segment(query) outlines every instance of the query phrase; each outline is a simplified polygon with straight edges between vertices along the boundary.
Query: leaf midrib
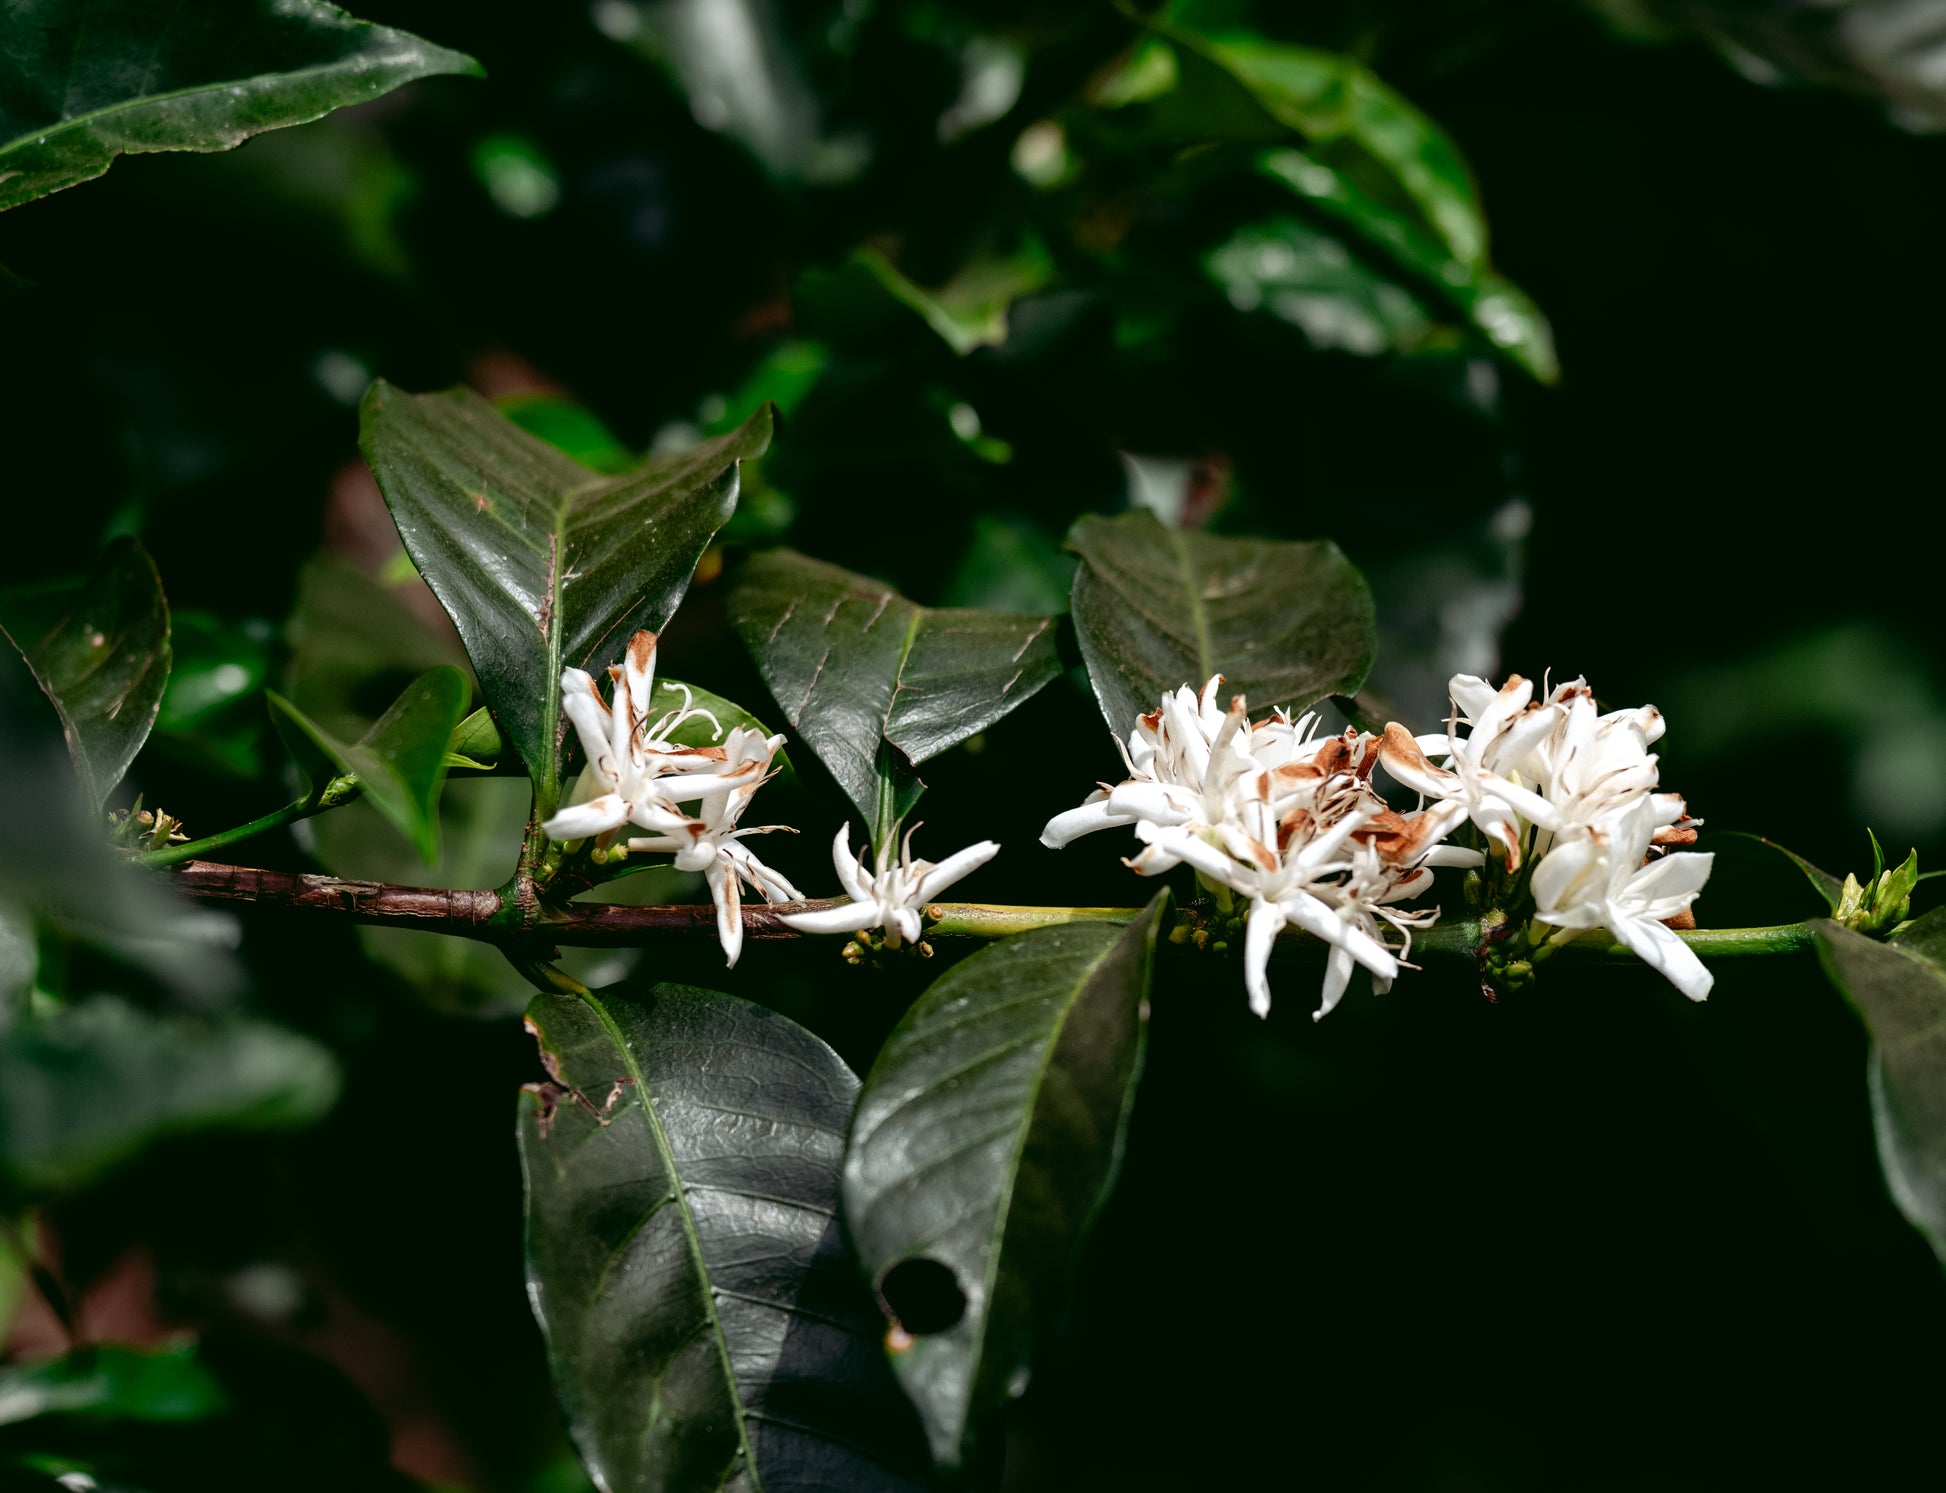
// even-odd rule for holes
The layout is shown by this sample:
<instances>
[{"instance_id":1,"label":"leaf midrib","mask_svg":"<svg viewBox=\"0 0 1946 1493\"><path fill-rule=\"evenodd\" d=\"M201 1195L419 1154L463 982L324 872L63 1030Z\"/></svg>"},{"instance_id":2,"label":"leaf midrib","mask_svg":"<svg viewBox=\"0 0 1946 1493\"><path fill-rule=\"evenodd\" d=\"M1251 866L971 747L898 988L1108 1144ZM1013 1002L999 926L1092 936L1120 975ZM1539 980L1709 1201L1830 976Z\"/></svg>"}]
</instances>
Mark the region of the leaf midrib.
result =
<instances>
[{"instance_id":1,"label":"leaf midrib","mask_svg":"<svg viewBox=\"0 0 1946 1493\"><path fill-rule=\"evenodd\" d=\"M708 1264L703 1253L681 1172L653 1101L653 1093L630 1044L602 1001L591 994L582 998L594 1013L624 1061L659 1156L672 1183L675 1202L687 1249L700 1277L700 1291L717 1356L729 1390L742 1462L755 1493L762 1493L762 1478L749 1437L741 1388L729 1358L722 1321L716 1307Z\"/></svg>"},{"instance_id":2,"label":"leaf midrib","mask_svg":"<svg viewBox=\"0 0 1946 1493\"><path fill-rule=\"evenodd\" d=\"M1195 634L1198 666L1197 679L1190 681L1193 688L1199 688L1215 672L1206 611L1191 566L1187 536L1176 530L1165 529L1176 554L1178 569L1189 603Z\"/></svg>"},{"instance_id":3,"label":"leaf midrib","mask_svg":"<svg viewBox=\"0 0 1946 1493\"><path fill-rule=\"evenodd\" d=\"M288 72L257 74L246 78L201 83L159 93L143 95L109 104L41 129L32 130L0 145L0 158L31 143L38 145L57 135L125 111L137 110L176 99L220 91L228 88L301 81L318 75L380 71L397 64L370 59L351 63L330 63ZM140 149L124 150L119 153L145 153Z\"/></svg>"}]
</instances>

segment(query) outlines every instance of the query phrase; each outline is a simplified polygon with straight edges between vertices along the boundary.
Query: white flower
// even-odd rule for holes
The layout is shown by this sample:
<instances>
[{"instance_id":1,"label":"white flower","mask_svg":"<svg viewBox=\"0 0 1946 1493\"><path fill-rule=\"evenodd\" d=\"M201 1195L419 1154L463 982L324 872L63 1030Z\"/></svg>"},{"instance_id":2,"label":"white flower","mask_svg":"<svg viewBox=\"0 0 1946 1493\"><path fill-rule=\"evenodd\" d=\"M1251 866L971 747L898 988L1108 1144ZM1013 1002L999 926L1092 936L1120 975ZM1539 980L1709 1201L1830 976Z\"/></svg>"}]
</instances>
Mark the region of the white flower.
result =
<instances>
[{"instance_id":1,"label":"white flower","mask_svg":"<svg viewBox=\"0 0 1946 1493\"><path fill-rule=\"evenodd\" d=\"M853 900L848 904L812 912L780 915L781 922L804 933L852 933L879 926L886 930L886 947L896 949L904 943L919 944L923 932L922 909L927 902L994 856L1000 847L986 839L956 853L939 863L911 859L910 841L916 824L906 832L898 859L868 875L849 847L849 825L841 825L833 844L833 862L841 885Z\"/></svg>"},{"instance_id":2,"label":"white flower","mask_svg":"<svg viewBox=\"0 0 1946 1493\"><path fill-rule=\"evenodd\" d=\"M1455 676L1448 684L1455 710L1445 738L1415 737L1397 722L1387 724L1379 759L1393 779L1445 807L1455 826L1459 817L1470 818L1483 834L1500 845L1510 871L1520 864L1524 829L1522 813L1554 822L1546 801L1518 782L1518 774L1558 722L1560 711L1553 705L1531 707L1532 683L1516 675L1498 689L1473 676ZM1448 757L1448 768L1433 766L1428 751ZM1471 728L1464 739L1456 732L1463 721Z\"/></svg>"},{"instance_id":3,"label":"white flower","mask_svg":"<svg viewBox=\"0 0 1946 1493\"><path fill-rule=\"evenodd\" d=\"M723 772L726 757L721 747L692 748L673 745L668 735L685 720L699 715L716 722L711 713L686 704L652 721L649 716L657 643L656 634L643 629L631 637L622 666L610 666L614 703L603 702L589 673L571 667L561 677L562 705L580 740L588 765L577 788L576 799L546 820L541 829L552 839L569 842L596 836L598 848L605 851L621 829L631 825L665 835L675 832L685 820L676 803L696 796L691 777Z\"/></svg>"},{"instance_id":4,"label":"white flower","mask_svg":"<svg viewBox=\"0 0 1946 1493\"><path fill-rule=\"evenodd\" d=\"M1713 855L1693 852L1667 854L1643 864L1666 810L1655 795L1642 798L1600 826L1587 828L1556 842L1534 870L1532 884L1537 918L1569 935L1601 927L1660 972L1693 1001L1706 998L1714 979L1696 954L1664 922L1689 908L1710 874Z\"/></svg>"},{"instance_id":5,"label":"white flower","mask_svg":"<svg viewBox=\"0 0 1946 1493\"><path fill-rule=\"evenodd\" d=\"M704 873L716 909L719 939L731 967L737 962L743 938L740 883L746 883L772 903L799 899L800 894L785 877L763 863L738 841L747 836L789 829L786 825L738 828L738 820L770 772L770 763L786 738L781 734L766 737L761 731L740 727L732 729L725 745L721 772L685 779L679 792L698 801L697 817L678 816L670 832L628 840L629 852L672 853L677 869Z\"/></svg>"},{"instance_id":6,"label":"white flower","mask_svg":"<svg viewBox=\"0 0 1946 1493\"><path fill-rule=\"evenodd\" d=\"M1356 731L1318 739L1312 714L1295 720L1280 710L1252 724L1240 695L1222 712L1215 704L1220 675L1195 693L1180 687L1139 720L1124 752L1131 776L1048 823L1043 842L1055 846L1095 829L1130 823L1145 847L1126 864L1149 876L1188 863L1205 883L1246 899L1245 982L1252 1009L1261 1015L1269 1011L1268 956L1276 935L1288 926L1301 928L1332 946L1320 1016L1340 999L1354 963L1365 965L1382 991L1398 973L1399 959L1380 938L1382 921L1403 934L1436 918L1436 910L1401 912L1391 905L1428 889L1433 864L1477 865L1478 853L1436 843L1465 816L1447 805L1408 815L1391 810L1368 786L1379 739Z\"/></svg>"}]
</instances>

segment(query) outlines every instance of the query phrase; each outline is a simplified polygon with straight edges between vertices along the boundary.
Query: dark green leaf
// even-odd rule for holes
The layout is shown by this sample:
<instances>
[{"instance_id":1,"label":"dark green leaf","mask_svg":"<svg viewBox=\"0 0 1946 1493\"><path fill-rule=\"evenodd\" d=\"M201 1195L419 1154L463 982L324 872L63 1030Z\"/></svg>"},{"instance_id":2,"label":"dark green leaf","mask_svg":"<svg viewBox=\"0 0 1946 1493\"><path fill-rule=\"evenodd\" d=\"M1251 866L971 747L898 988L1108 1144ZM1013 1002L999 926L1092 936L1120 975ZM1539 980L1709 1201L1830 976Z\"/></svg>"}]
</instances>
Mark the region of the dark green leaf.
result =
<instances>
[{"instance_id":1,"label":"dark green leaf","mask_svg":"<svg viewBox=\"0 0 1946 1493\"><path fill-rule=\"evenodd\" d=\"M1420 298L1448 305L1498 349L1543 382L1552 382L1560 373L1550 326L1536 305L1516 285L1479 264L1464 262L1419 224L1373 197L1343 172L1300 150L1280 149L1265 153L1260 164L1264 174L1290 188L1311 208L1347 228L1367 250L1403 274Z\"/></svg>"},{"instance_id":2,"label":"dark green leaf","mask_svg":"<svg viewBox=\"0 0 1946 1493\"><path fill-rule=\"evenodd\" d=\"M169 150L224 151L265 130L307 122L345 105L363 103L414 78L443 73L481 74L477 62L399 31L363 22L320 0L199 0L193 5L159 6L144 0L25 0L10 6L0 36L0 210L101 175L118 154Z\"/></svg>"},{"instance_id":3,"label":"dark green leaf","mask_svg":"<svg viewBox=\"0 0 1946 1493\"><path fill-rule=\"evenodd\" d=\"M1037 1338L1060 1318L1073 1266L1091 1220L1112 1186L1146 1035L1147 995L1156 936L1169 902L1165 890L1129 925L1083 924L1031 932L995 943L957 966L925 992L888 1039L863 1088L845 1157L844 1213L861 1260L895 1324L893 1368L922 1416L937 1463L958 1466L983 1416L1025 1387Z\"/></svg>"},{"instance_id":4,"label":"dark green leaf","mask_svg":"<svg viewBox=\"0 0 1946 1493\"><path fill-rule=\"evenodd\" d=\"M199 1362L193 1345L151 1351L108 1344L91 1344L63 1357L0 1369L0 1425L14 1424L48 1414L72 1414L156 1423L176 1423L199 1420L223 1413L229 1403L219 1383Z\"/></svg>"},{"instance_id":5,"label":"dark green leaf","mask_svg":"<svg viewBox=\"0 0 1946 1493\"><path fill-rule=\"evenodd\" d=\"M267 680L273 632L268 623L255 619L239 622L222 619L206 611L170 609L172 664L153 733L207 765L240 778L260 777L264 764L264 722L256 698Z\"/></svg>"},{"instance_id":6,"label":"dark green leaf","mask_svg":"<svg viewBox=\"0 0 1946 1493\"><path fill-rule=\"evenodd\" d=\"M1347 57L1243 36L1199 37L1175 30L1167 32L1177 43L1194 47L1236 76L1269 114L1304 137L1317 155L1343 174L1362 175L1408 210L1441 242L1446 253L1472 270L1485 267L1487 248L1486 227L1469 174L1459 152L1442 130L1363 66Z\"/></svg>"},{"instance_id":7,"label":"dark green leaf","mask_svg":"<svg viewBox=\"0 0 1946 1493\"><path fill-rule=\"evenodd\" d=\"M1083 557L1072 594L1072 613L1098 701L1113 733L1124 736L1162 694L1185 684L1199 690L1214 673L1225 676L1225 694L1246 693L1253 709L1308 705L1329 694L1354 694L1370 670L1376 637L1370 593L1360 575L1333 543L1234 539L1168 529L1140 510L1113 518L1085 515L1071 530L1067 544Z\"/></svg>"},{"instance_id":8,"label":"dark green leaf","mask_svg":"<svg viewBox=\"0 0 1946 1493\"><path fill-rule=\"evenodd\" d=\"M1060 673L1051 617L924 608L879 582L786 549L755 556L730 596L731 619L791 724L831 772L869 823L882 829L881 785L893 779L916 786L909 770L999 720ZM907 808L918 787L907 786L898 793ZM889 744L905 761L883 755Z\"/></svg>"},{"instance_id":9,"label":"dark green leaf","mask_svg":"<svg viewBox=\"0 0 1946 1493\"><path fill-rule=\"evenodd\" d=\"M685 594L698 558L736 505L739 462L762 454L770 440L771 412L763 407L734 432L613 477L599 476L521 430L477 396L463 389L412 397L381 381L367 394L362 413L362 445L413 561L453 618L504 738L516 749L549 803L558 785L561 731L559 677L567 665L596 671L617 660L634 630L662 628Z\"/></svg>"},{"instance_id":10,"label":"dark green leaf","mask_svg":"<svg viewBox=\"0 0 1946 1493\"><path fill-rule=\"evenodd\" d=\"M329 1052L307 1037L261 1021L155 1016L103 995L18 1024L0 1040L0 1178L14 1197L41 1195L76 1188L157 1141L178 1134L207 1129L281 1129L313 1123L329 1109L338 1091L338 1069Z\"/></svg>"},{"instance_id":11,"label":"dark green leaf","mask_svg":"<svg viewBox=\"0 0 1946 1493\"><path fill-rule=\"evenodd\" d=\"M170 668L169 611L153 563L137 541L126 537L110 544L87 580L78 586L48 587L0 598L0 623L19 647L58 714L90 805L99 806L123 777L156 720Z\"/></svg>"},{"instance_id":12,"label":"dark green leaf","mask_svg":"<svg viewBox=\"0 0 1946 1493\"><path fill-rule=\"evenodd\" d=\"M582 405L554 395L528 394L495 400L495 407L521 429L553 446L591 470L608 475L620 474L639 464L640 457L621 442L599 417Z\"/></svg>"},{"instance_id":13,"label":"dark green leaf","mask_svg":"<svg viewBox=\"0 0 1946 1493\"><path fill-rule=\"evenodd\" d=\"M852 1266L837 1217L839 1163L857 1081L824 1043L780 1015L724 994L664 984L638 994L540 995L527 1013L550 1074L576 1092L521 1105L520 1145L527 1186L528 1281L572 1432L591 1473L611 1493L680 1493L684 1490L906 1489L918 1437L881 1361L875 1315Z\"/></svg>"},{"instance_id":14,"label":"dark green leaf","mask_svg":"<svg viewBox=\"0 0 1946 1493\"><path fill-rule=\"evenodd\" d=\"M1870 1087L1878 1154L1893 1201L1946 1263L1946 907L1922 916L1884 943L1829 920L1818 925L1818 947L1826 972L1859 1012L1873 1040Z\"/></svg>"},{"instance_id":15,"label":"dark green leaf","mask_svg":"<svg viewBox=\"0 0 1946 1493\"><path fill-rule=\"evenodd\" d=\"M974 519L971 539L944 593L946 605L1005 611L1056 613L1066 611L1076 563L1053 536L1029 520L980 515Z\"/></svg>"},{"instance_id":16,"label":"dark green leaf","mask_svg":"<svg viewBox=\"0 0 1946 1493\"><path fill-rule=\"evenodd\" d=\"M357 743L348 745L330 735L281 696L271 693L268 698L287 740L308 741L311 748L298 758L317 792L316 754L321 753L340 773L357 775L366 796L412 843L429 865L438 855L437 803L452 756L449 746L472 693L464 672L452 666L439 666L412 683Z\"/></svg>"}]
</instances>

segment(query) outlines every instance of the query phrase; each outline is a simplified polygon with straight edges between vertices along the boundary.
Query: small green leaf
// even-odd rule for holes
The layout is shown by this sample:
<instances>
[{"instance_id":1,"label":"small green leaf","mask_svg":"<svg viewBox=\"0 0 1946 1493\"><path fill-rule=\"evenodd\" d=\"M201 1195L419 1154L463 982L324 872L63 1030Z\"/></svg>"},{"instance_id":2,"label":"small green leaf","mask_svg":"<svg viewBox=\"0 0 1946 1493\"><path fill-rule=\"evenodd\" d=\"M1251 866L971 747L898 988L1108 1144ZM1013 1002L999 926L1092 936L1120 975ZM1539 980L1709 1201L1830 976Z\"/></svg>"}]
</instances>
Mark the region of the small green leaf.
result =
<instances>
[{"instance_id":1,"label":"small green leaf","mask_svg":"<svg viewBox=\"0 0 1946 1493\"><path fill-rule=\"evenodd\" d=\"M198 1361L194 1344L153 1350L92 1343L65 1356L0 1369L0 1425L12 1425L51 1413L162 1424L193 1422L222 1414L230 1404L220 1384Z\"/></svg>"},{"instance_id":2,"label":"small green leaf","mask_svg":"<svg viewBox=\"0 0 1946 1493\"><path fill-rule=\"evenodd\" d=\"M788 719L875 831L874 844L883 849L886 804L910 806L920 787L910 770L1002 718L1060 673L1052 617L925 608L880 582L785 549L753 557L730 596L730 618Z\"/></svg>"},{"instance_id":3,"label":"small green leaf","mask_svg":"<svg viewBox=\"0 0 1946 1493\"><path fill-rule=\"evenodd\" d=\"M414 680L358 743L347 745L333 737L281 696L269 694L273 712L311 782L311 794L319 792L319 754L341 773L355 775L369 799L412 843L429 865L438 855L438 800L452 756L449 746L472 691L463 670L442 665Z\"/></svg>"},{"instance_id":4,"label":"small green leaf","mask_svg":"<svg viewBox=\"0 0 1946 1493\"><path fill-rule=\"evenodd\" d=\"M338 1094L338 1067L327 1049L295 1032L259 1021L150 1015L113 997L101 996L17 1024L0 1041L0 1188L16 1199L72 1190L165 1137L207 1129L264 1130L309 1125L327 1112Z\"/></svg>"},{"instance_id":5,"label":"small green leaf","mask_svg":"<svg viewBox=\"0 0 1946 1493\"><path fill-rule=\"evenodd\" d=\"M1817 926L1818 949L1827 975L1858 1011L1874 1041L1869 1074L1877 1150L1893 1201L1946 1264L1946 907L1913 921L1886 943L1828 920Z\"/></svg>"},{"instance_id":6,"label":"small green leaf","mask_svg":"<svg viewBox=\"0 0 1946 1493\"><path fill-rule=\"evenodd\" d=\"M537 996L527 1014L555 1086L522 1103L518 1136L526 1185L526 1250L530 1293L574 1439L592 1476L611 1493L678 1493L726 1489L916 1489L924 1453L878 1352L876 1316L852 1266L836 1211L843 1137L858 1085L839 1057L813 1035L764 1007L715 992L661 983L644 992Z\"/></svg>"},{"instance_id":7,"label":"small green leaf","mask_svg":"<svg viewBox=\"0 0 1946 1493\"><path fill-rule=\"evenodd\" d=\"M98 807L123 777L155 723L171 667L169 612L153 562L137 541L125 537L110 543L85 583L14 592L0 599L0 624L14 640L58 714L90 806Z\"/></svg>"},{"instance_id":8,"label":"small green leaf","mask_svg":"<svg viewBox=\"0 0 1946 1493\"><path fill-rule=\"evenodd\" d=\"M1845 885L1840 878L1825 871L1778 843L1758 835L1737 831L1721 832L1735 838L1751 840L1775 850L1796 866L1823 899L1829 911L1836 913L1840 905Z\"/></svg>"},{"instance_id":9,"label":"small green leaf","mask_svg":"<svg viewBox=\"0 0 1946 1493\"><path fill-rule=\"evenodd\" d=\"M504 746L487 707L481 707L467 716L454 727L447 744L445 761L446 767L480 771L491 771L499 761Z\"/></svg>"},{"instance_id":10,"label":"small green leaf","mask_svg":"<svg viewBox=\"0 0 1946 1493\"><path fill-rule=\"evenodd\" d=\"M1329 694L1355 694L1369 672L1376 643L1371 595L1359 573L1333 543L1234 539L1164 528L1151 514L1140 510L1113 518L1086 515L1073 526L1067 543L1084 561L1074 583L1072 610L1083 655L1103 714L1115 735L1123 737L1163 693L1187 684L1197 690L1215 673L1225 676L1224 694L1246 693L1253 709L1307 706Z\"/></svg>"},{"instance_id":11,"label":"small green leaf","mask_svg":"<svg viewBox=\"0 0 1946 1493\"><path fill-rule=\"evenodd\" d=\"M413 79L443 73L482 75L475 60L398 31L364 22L321 0L199 0L193 5L158 6L143 0L24 0L9 7L0 38L0 210L101 175L119 154L174 150L224 151L263 131L307 122L346 105L364 103Z\"/></svg>"},{"instance_id":12,"label":"small green leaf","mask_svg":"<svg viewBox=\"0 0 1946 1493\"><path fill-rule=\"evenodd\" d=\"M412 559L458 628L500 731L528 766L546 805L557 790L562 730L559 679L565 666L596 671L616 661L634 630L662 628L685 594L698 558L736 505L739 462L762 454L770 441L771 415L766 406L730 434L611 477L598 475L521 429L464 388L415 397L379 381L364 399L361 443Z\"/></svg>"},{"instance_id":13,"label":"small green leaf","mask_svg":"<svg viewBox=\"0 0 1946 1493\"><path fill-rule=\"evenodd\" d=\"M1152 955L1169 896L1165 890L1129 925L1081 924L1030 932L992 944L935 981L891 1034L864 1084L845 1155L844 1214L862 1263L896 1328L893 1369L921 1414L937 1464L958 1467L984 1416L1023 1390L1038 1340L1061 1315L1070 1277L1088 1227L1112 1186L1145 1043Z\"/></svg>"}]
</instances>

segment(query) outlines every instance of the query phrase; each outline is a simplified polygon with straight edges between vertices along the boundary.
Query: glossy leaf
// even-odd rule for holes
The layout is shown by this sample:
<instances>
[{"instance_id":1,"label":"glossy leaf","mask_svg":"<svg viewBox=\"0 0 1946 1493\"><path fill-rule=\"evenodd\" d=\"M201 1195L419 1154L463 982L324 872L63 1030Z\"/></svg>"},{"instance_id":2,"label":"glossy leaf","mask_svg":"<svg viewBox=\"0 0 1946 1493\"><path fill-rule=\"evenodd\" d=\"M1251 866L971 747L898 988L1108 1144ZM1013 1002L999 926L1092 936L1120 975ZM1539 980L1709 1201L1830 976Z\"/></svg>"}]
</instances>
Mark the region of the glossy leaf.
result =
<instances>
[{"instance_id":1,"label":"glossy leaf","mask_svg":"<svg viewBox=\"0 0 1946 1493\"><path fill-rule=\"evenodd\" d=\"M137 541L126 537L110 544L85 583L13 593L0 599L0 622L25 656L38 682L54 705L89 802L98 807L121 780L155 723L170 669L170 625L168 609L153 562Z\"/></svg>"},{"instance_id":2,"label":"glossy leaf","mask_svg":"<svg viewBox=\"0 0 1946 1493\"><path fill-rule=\"evenodd\" d=\"M1271 116L1302 135L1316 153L1342 171L1361 175L1391 193L1429 229L1452 257L1472 270L1485 266L1488 233L1467 167L1449 136L1358 62L1340 55L1243 36L1199 37L1173 30L1167 34L1181 44L1192 46L1236 76Z\"/></svg>"},{"instance_id":3,"label":"glossy leaf","mask_svg":"<svg viewBox=\"0 0 1946 1493\"><path fill-rule=\"evenodd\" d=\"M1514 284L1480 264L1463 261L1420 224L1369 194L1350 176L1314 155L1293 149L1267 151L1259 163L1263 174L1291 189L1308 207L1342 225L1364 246L1405 276L1423 299L1447 305L1485 337L1488 343L1544 382L1552 382L1560 374L1550 325L1532 300Z\"/></svg>"},{"instance_id":4,"label":"glossy leaf","mask_svg":"<svg viewBox=\"0 0 1946 1493\"><path fill-rule=\"evenodd\" d=\"M364 22L321 0L200 0L194 5L158 6L142 0L25 0L10 6L0 36L0 210L101 175L119 154L175 150L224 151L263 131L307 122L346 105L364 103L415 78L444 73L482 74L476 61L400 31Z\"/></svg>"},{"instance_id":5,"label":"glossy leaf","mask_svg":"<svg viewBox=\"0 0 1946 1493\"><path fill-rule=\"evenodd\" d=\"M769 444L772 417L766 406L732 433L613 476L597 475L518 427L464 388L413 397L381 381L367 394L362 411L362 445L413 561L454 620L501 732L550 798L558 785L561 730L559 676L566 666L596 671L616 661L632 631L663 627L687 590L697 559L736 505L739 461L759 456Z\"/></svg>"},{"instance_id":6,"label":"glossy leaf","mask_svg":"<svg viewBox=\"0 0 1946 1493\"><path fill-rule=\"evenodd\" d=\"M1225 676L1224 694L1245 693L1253 710L1307 706L1328 694L1354 694L1370 669L1376 641L1370 593L1358 571L1329 540L1300 542L1229 538L1164 528L1151 514L1140 510L1112 518L1085 515L1071 530L1067 544L1083 558L1072 595L1072 613L1096 696L1112 732L1125 737L1139 715L1154 708L1161 694L1186 684L1198 690L1213 673Z\"/></svg>"},{"instance_id":7,"label":"glossy leaf","mask_svg":"<svg viewBox=\"0 0 1946 1493\"><path fill-rule=\"evenodd\" d=\"M779 549L752 559L730 598L731 619L784 713L874 829L874 844L883 845L888 824L908 809L920 786L909 770L1002 718L1060 673L1051 617L921 607L880 582L791 551Z\"/></svg>"},{"instance_id":8,"label":"glossy leaf","mask_svg":"<svg viewBox=\"0 0 1946 1493\"><path fill-rule=\"evenodd\" d=\"M875 1314L852 1265L837 1217L839 1165L857 1082L829 1047L781 1015L724 994L663 983L644 992L538 996L527 1013L550 1073L574 1095L553 1094L548 1111L523 1098L520 1123L529 1288L573 1435L591 1474L610 1493L682 1493L686 1490L908 1489L918 1436L882 1362Z\"/></svg>"},{"instance_id":9,"label":"glossy leaf","mask_svg":"<svg viewBox=\"0 0 1946 1493\"><path fill-rule=\"evenodd\" d=\"M1874 1042L1868 1075L1878 1155L1893 1201L1946 1264L1946 907L1917 918L1884 943L1829 920L1818 925L1818 949L1827 974L1860 1014Z\"/></svg>"},{"instance_id":10,"label":"glossy leaf","mask_svg":"<svg viewBox=\"0 0 1946 1493\"><path fill-rule=\"evenodd\" d=\"M449 747L471 695L470 684L460 669L441 665L415 680L356 744L346 744L332 736L281 696L269 694L273 712L281 717L287 740L294 740L314 795L319 789L319 754L341 773L356 775L370 801L411 841L427 864L438 854L437 804L453 754Z\"/></svg>"},{"instance_id":11,"label":"glossy leaf","mask_svg":"<svg viewBox=\"0 0 1946 1493\"><path fill-rule=\"evenodd\" d=\"M1244 226L1206 257L1205 269L1239 311L1264 310L1301 330L1314 347L1366 356L1410 350L1422 344L1433 330L1433 320L1414 294L1349 252L1340 240L1292 217Z\"/></svg>"},{"instance_id":12,"label":"glossy leaf","mask_svg":"<svg viewBox=\"0 0 1946 1493\"><path fill-rule=\"evenodd\" d=\"M283 1129L312 1123L330 1109L338 1091L338 1070L331 1053L306 1036L260 1021L151 1015L112 997L100 996L16 1024L0 1041L0 1188L16 1199L74 1189L163 1138L194 1131Z\"/></svg>"},{"instance_id":13,"label":"glossy leaf","mask_svg":"<svg viewBox=\"0 0 1946 1493\"><path fill-rule=\"evenodd\" d=\"M989 945L934 983L892 1032L865 1082L845 1153L844 1212L860 1258L895 1326L893 1368L924 1422L936 1463L958 1466L985 1415L1025 1388L1038 1337L1061 1316L1067 1286L1087 1229L1113 1184L1146 1036L1149 982L1157 933L1170 902L1164 890L1129 925L1081 924L1030 932Z\"/></svg>"}]
</instances>

